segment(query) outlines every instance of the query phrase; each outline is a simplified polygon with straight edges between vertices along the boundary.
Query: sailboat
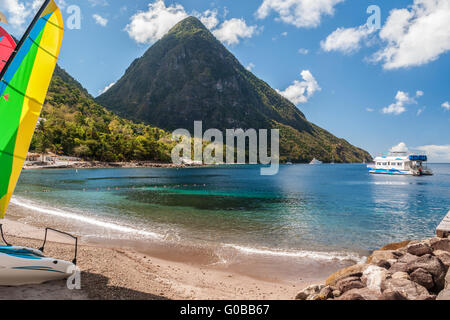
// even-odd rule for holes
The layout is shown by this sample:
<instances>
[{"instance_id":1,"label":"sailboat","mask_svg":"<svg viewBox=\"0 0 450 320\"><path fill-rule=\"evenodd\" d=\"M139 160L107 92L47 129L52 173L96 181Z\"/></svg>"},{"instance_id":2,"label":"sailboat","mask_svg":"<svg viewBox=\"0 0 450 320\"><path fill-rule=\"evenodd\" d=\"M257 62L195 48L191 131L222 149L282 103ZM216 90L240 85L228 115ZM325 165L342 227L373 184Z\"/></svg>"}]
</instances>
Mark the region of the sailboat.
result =
<instances>
[{"instance_id":1,"label":"sailboat","mask_svg":"<svg viewBox=\"0 0 450 320\"><path fill-rule=\"evenodd\" d=\"M61 13L54 0L46 0L21 39L16 47L14 40L2 29L0 33L0 54L3 63L0 75L0 119L2 123L0 127L0 218L3 219L20 175L47 92L58 57L63 37L63 21ZM75 259L71 262L45 257L44 252L48 231L57 231L53 229L46 229L44 244L40 250L10 245L6 240L0 223L1 237L5 245L0 246L0 285L7 286L15 286L29 284L38 284L53 280L68 278L75 269L76 259L76 248Z\"/></svg>"}]
</instances>

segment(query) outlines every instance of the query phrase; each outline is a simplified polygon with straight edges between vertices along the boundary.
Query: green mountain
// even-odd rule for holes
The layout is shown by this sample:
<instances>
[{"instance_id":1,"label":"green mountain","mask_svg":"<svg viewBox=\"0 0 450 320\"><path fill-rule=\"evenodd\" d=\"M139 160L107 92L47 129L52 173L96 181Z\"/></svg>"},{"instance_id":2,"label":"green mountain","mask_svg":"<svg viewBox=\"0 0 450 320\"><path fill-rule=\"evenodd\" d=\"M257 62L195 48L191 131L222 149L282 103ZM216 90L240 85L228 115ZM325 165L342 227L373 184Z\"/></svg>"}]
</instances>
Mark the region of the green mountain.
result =
<instances>
[{"instance_id":1,"label":"green mountain","mask_svg":"<svg viewBox=\"0 0 450 320\"><path fill-rule=\"evenodd\" d=\"M41 120L38 125L32 141L30 150L40 153L50 151L62 155L78 156L85 159L109 162L137 160L170 162L170 155L173 144L170 133L160 129L143 124L138 124L120 117L96 103L91 95L77 81L57 65L41 115Z\"/></svg>"},{"instance_id":2,"label":"green mountain","mask_svg":"<svg viewBox=\"0 0 450 320\"><path fill-rule=\"evenodd\" d=\"M283 159L295 162L307 162L315 158L328 162L357 162L370 161L371 157L367 152L354 146L309 122L298 108L245 68L238 61L212 34L198 19L190 16L175 26L161 40L156 43L140 58L135 60L126 71L124 76L111 88L96 99L97 102L121 116L169 130L185 128L192 132L194 120L203 120L203 128L217 128L223 130L232 128L281 129L281 154Z\"/></svg>"}]
</instances>

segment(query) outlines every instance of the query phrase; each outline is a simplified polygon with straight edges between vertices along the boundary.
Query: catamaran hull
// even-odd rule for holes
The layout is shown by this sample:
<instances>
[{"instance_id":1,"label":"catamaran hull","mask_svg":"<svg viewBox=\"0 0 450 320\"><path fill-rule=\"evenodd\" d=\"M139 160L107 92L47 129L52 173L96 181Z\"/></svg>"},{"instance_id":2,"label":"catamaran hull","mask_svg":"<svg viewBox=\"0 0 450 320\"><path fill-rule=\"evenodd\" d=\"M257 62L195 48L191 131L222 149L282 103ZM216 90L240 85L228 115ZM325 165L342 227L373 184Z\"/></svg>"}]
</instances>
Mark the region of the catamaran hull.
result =
<instances>
[{"instance_id":1,"label":"catamaran hull","mask_svg":"<svg viewBox=\"0 0 450 320\"><path fill-rule=\"evenodd\" d=\"M417 176L431 176L434 174L429 172L416 173L411 171L407 171L389 170L371 170L368 172L372 174L391 175L398 175Z\"/></svg>"},{"instance_id":2,"label":"catamaran hull","mask_svg":"<svg viewBox=\"0 0 450 320\"><path fill-rule=\"evenodd\" d=\"M60 280L69 278L75 270L74 264L66 261L44 257L38 250L20 247L12 247L0 246L0 286L16 286L38 284L56 280ZM27 254L26 251L36 253L38 254Z\"/></svg>"}]
</instances>

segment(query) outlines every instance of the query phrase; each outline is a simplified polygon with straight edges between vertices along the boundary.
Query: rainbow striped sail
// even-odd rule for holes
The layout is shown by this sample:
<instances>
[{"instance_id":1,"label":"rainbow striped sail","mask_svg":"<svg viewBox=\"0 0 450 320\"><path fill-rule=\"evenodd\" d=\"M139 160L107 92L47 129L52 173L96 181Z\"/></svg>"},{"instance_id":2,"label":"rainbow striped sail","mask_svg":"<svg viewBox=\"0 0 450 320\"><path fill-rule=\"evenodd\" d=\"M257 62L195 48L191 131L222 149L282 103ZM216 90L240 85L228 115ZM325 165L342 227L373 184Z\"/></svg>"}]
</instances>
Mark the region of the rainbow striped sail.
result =
<instances>
[{"instance_id":1,"label":"rainbow striped sail","mask_svg":"<svg viewBox=\"0 0 450 320\"><path fill-rule=\"evenodd\" d=\"M13 193L26 158L33 134L42 108L58 57L63 37L63 21L61 13L56 4L53 0L46 0L21 40L17 46L17 50L10 57L0 75L0 118L2 122L0 129L0 218L4 217L11 197Z\"/></svg>"}]
</instances>

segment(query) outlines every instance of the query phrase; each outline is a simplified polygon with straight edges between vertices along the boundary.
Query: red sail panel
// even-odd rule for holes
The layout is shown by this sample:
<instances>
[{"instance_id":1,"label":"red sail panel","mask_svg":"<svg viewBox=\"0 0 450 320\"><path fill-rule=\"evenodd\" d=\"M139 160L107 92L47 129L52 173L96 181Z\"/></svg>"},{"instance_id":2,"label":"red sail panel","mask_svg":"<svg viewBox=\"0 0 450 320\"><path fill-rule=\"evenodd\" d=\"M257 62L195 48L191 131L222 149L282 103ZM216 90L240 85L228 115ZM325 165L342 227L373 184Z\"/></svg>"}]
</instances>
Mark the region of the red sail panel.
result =
<instances>
[{"instance_id":1,"label":"red sail panel","mask_svg":"<svg viewBox=\"0 0 450 320\"><path fill-rule=\"evenodd\" d=\"M13 38L1 27L0 28L0 73L3 68L14 50L16 48L16 44Z\"/></svg>"}]
</instances>

